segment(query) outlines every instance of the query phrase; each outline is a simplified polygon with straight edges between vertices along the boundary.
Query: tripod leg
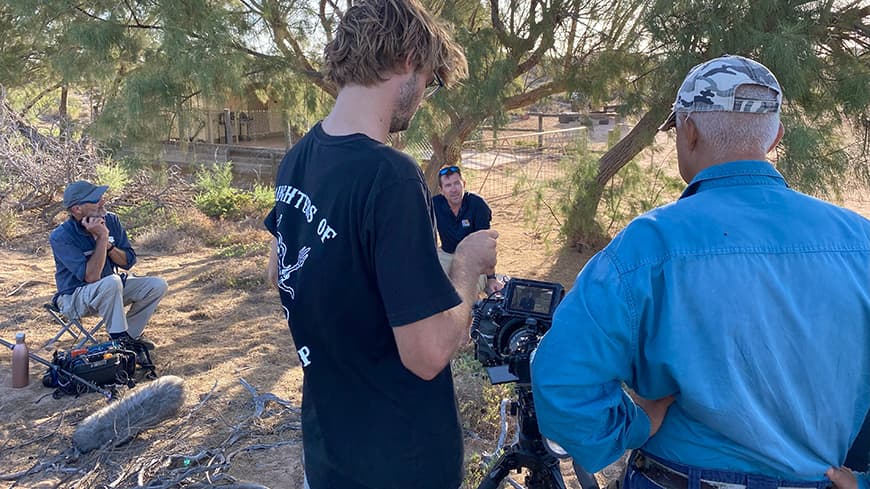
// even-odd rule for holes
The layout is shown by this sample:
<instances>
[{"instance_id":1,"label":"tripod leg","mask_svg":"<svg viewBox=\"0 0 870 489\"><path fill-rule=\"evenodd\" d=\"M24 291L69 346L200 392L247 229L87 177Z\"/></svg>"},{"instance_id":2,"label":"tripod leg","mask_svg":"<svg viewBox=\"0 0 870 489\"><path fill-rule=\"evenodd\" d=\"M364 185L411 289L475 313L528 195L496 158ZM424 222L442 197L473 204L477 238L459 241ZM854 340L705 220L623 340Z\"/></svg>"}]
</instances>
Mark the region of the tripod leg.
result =
<instances>
[{"instance_id":1,"label":"tripod leg","mask_svg":"<svg viewBox=\"0 0 870 489\"><path fill-rule=\"evenodd\" d=\"M573 468L577 479L583 489L600 489L596 478L576 462L572 461Z\"/></svg>"},{"instance_id":2,"label":"tripod leg","mask_svg":"<svg viewBox=\"0 0 870 489\"><path fill-rule=\"evenodd\" d=\"M508 475L511 470L517 468L517 463L515 458L512 453L505 453L499 457L496 463L484 477L478 486L478 489L497 489L502 480Z\"/></svg>"},{"instance_id":3,"label":"tripod leg","mask_svg":"<svg viewBox=\"0 0 870 489\"><path fill-rule=\"evenodd\" d=\"M527 478L526 482L528 489L567 489L561 473L560 465L556 463L540 467L533 470Z\"/></svg>"}]
</instances>

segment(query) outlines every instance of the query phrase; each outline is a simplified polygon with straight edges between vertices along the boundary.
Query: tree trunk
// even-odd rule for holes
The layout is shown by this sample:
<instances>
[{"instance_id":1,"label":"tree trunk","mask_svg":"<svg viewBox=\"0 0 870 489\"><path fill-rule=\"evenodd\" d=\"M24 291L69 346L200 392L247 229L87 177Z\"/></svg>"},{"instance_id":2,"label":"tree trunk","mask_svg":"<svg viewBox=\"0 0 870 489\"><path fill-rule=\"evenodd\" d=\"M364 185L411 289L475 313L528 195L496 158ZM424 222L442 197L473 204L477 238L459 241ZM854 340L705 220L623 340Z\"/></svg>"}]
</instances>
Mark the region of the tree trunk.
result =
<instances>
[{"instance_id":1,"label":"tree trunk","mask_svg":"<svg viewBox=\"0 0 870 489\"><path fill-rule=\"evenodd\" d=\"M480 115L456 121L444 135L433 134L429 137L433 152L432 156L424 166L424 175L430 190L434 193L439 185L438 170L443 166L460 164L462 144L486 116Z\"/></svg>"},{"instance_id":2,"label":"tree trunk","mask_svg":"<svg viewBox=\"0 0 870 489\"><path fill-rule=\"evenodd\" d=\"M595 178L584 183L573 198L572 210L563 229L570 244L582 249L599 248L606 242L607 238L596 220L597 211L605 186L614 175L644 149L653 142L658 126L665 116L665 110L660 107L656 107L647 112L627 135L603 155L598 162L598 172Z\"/></svg>"},{"instance_id":3,"label":"tree trunk","mask_svg":"<svg viewBox=\"0 0 870 489\"><path fill-rule=\"evenodd\" d=\"M429 189L434 193L439 186L438 175L438 170L443 166L459 164L461 156L461 148L464 138L460 139L454 138L451 140L443 139L437 135L433 135L430 140L433 151L432 157L424 164L424 175Z\"/></svg>"},{"instance_id":4,"label":"tree trunk","mask_svg":"<svg viewBox=\"0 0 870 489\"><path fill-rule=\"evenodd\" d=\"M68 87L65 83L61 88L61 94L59 106L59 118L62 120L66 120L68 113Z\"/></svg>"},{"instance_id":5,"label":"tree trunk","mask_svg":"<svg viewBox=\"0 0 870 489\"><path fill-rule=\"evenodd\" d=\"M572 210L568 214L562 230L567 239L569 245L574 246L581 250L602 248L607 240L604 231L595 218L597 214L597 208L603 193L604 187L593 180L587 180L573 197Z\"/></svg>"},{"instance_id":6,"label":"tree trunk","mask_svg":"<svg viewBox=\"0 0 870 489\"><path fill-rule=\"evenodd\" d=\"M599 171L595 182L602 187L624 166L645 148L653 142L658 127L665 118L663 110L654 108L647 112L630 132L599 159Z\"/></svg>"},{"instance_id":7,"label":"tree trunk","mask_svg":"<svg viewBox=\"0 0 870 489\"><path fill-rule=\"evenodd\" d=\"M61 94L58 112L59 116L60 139L63 141L69 140L68 102L68 85L63 84L61 88Z\"/></svg>"}]
</instances>

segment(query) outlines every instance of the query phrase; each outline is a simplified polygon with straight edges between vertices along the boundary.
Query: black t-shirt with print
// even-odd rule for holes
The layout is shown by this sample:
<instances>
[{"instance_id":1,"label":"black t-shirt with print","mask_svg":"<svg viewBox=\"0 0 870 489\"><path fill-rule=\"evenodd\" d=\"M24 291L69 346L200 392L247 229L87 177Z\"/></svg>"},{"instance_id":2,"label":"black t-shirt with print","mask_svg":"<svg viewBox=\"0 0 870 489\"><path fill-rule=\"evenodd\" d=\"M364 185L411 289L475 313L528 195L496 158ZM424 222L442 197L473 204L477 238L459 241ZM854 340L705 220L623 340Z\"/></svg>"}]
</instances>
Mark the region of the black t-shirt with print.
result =
<instances>
[{"instance_id":1,"label":"black t-shirt with print","mask_svg":"<svg viewBox=\"0 0 870 489\"><path fill-rule=\"evenodd\" d=\"M307 466L318 467L308 473L312 489L329 486L328 473L336 473L336 480L350 479L372 489L455 488L461 484L462 440L451 372L449 366L430 382L421 379L403 367L392 330L459 305L460 298L440 266L436 251L434 219L429 193L418 165L408 156L361 134L335 137L327 135L318 124L289 151L282 162L276 180L276 204L264 223L278 241L280 297L304 372L303 397L303 441Z\"/></svg>"}]
</instances>

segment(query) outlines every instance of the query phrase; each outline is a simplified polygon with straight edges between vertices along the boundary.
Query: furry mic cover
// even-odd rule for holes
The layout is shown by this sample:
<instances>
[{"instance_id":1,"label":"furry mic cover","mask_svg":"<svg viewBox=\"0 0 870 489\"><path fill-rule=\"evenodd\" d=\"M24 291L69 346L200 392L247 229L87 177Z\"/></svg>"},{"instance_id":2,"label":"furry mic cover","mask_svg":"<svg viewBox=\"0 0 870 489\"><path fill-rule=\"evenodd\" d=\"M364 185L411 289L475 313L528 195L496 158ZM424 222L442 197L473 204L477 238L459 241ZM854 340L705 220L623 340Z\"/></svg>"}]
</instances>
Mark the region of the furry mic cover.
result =
<instances>
[{"instance_id":1,"label":"furry mic cover","mask_svg":"<svg viewBox=\"0 0 870 489\"><path fill-rule=\"evenodd\" d=\"M177 414L184 402L184 394L183 379L176 376L163 376L122 399L107 406L83 420L75 431L72 438L73 444L80 452L86 453L110 442L115 446L125 443L140 433Z\"/></svg>"}]
</instances>

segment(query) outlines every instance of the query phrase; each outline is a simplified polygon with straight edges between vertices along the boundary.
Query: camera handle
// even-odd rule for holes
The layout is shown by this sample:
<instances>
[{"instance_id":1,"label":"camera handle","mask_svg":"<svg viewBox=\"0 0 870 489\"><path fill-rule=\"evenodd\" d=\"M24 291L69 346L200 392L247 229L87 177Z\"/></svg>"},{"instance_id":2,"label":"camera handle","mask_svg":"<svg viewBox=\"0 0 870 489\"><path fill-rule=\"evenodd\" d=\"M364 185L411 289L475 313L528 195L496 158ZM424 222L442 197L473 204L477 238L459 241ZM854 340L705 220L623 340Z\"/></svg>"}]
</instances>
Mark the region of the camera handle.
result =
<instances>
[{"instance_id":1,"label":"camera handle","mask_svg":"<svg viewBox=\"0 0 870 489\"><path fill-rule=\"evenodd\" d=\"M511 410L518 418L519 432L517 441L506 448L478 486L478 489L497 489L502 480L513 470L525 468L529 471L525 481L527 489L567 489L562 477L559 459L548 450L538 428L530 385L526 384L516 384L514 389L518 399L512 403ZM575 463L574 468L578 480L584 489L600 489L594 477Z\"/></svg>"}]
</instances>

